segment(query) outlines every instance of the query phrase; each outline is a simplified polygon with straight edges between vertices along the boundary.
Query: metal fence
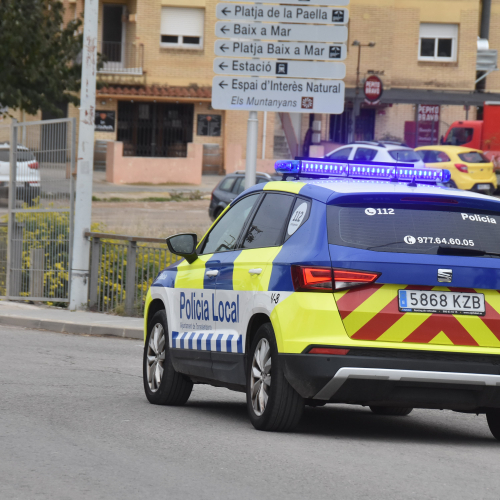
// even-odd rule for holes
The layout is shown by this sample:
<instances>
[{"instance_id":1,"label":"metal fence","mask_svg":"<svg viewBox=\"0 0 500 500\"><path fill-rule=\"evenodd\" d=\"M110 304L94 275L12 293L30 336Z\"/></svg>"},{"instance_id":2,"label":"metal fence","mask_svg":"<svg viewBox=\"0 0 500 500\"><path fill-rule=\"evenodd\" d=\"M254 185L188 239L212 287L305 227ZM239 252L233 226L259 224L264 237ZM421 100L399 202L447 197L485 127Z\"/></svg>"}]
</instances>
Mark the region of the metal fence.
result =
<instances>
[{"instance_id":1,"label":"metal fence","mask_svg":"<svg viewBox=\"0 0 500 500\"><path fill-rule=\"evenodd\" d=\"M42 301L68 302L72 245L74 182L76 131L74 118L20 123L15 122L10 126L11 136L8 146L10 169L8 173L8 228L6 294L8 298Z\"/></svg>"},{"instance_id":2,"label":"metal fence","mask_svg":"<svg viewBox=\"0 0 500 500\"><path fill-rule=\"evenodd\" d=\"M130 316L142 314L147 292L152 282L159 272L180 258L169 252L164 239L124 236L105 233L88 232L84 235L91 239L91 254L89 292L89 308L96 311L122 313Z\"/></svg>"}]
</instances>

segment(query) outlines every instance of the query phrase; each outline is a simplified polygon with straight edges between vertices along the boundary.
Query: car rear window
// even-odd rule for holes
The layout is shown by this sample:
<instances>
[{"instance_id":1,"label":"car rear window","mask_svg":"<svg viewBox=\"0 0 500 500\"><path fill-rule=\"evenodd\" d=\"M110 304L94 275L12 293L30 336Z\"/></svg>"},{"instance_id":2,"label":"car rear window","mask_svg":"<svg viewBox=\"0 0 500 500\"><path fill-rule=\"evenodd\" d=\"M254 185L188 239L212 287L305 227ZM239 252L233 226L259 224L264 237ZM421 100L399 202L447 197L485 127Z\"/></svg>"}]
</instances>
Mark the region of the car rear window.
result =
<instances>
[{"instance_id":1,"label":"car rear window","mask_svg":"<svg viewBox=\"0 0 500 500\"><path fill-rule=\"evenodd\" d=\"M477 253L483 252L496 254L500 252L500 215L496 213L461 211L452 211L447 207L442 210L432 209L418 209L405 207L372 205L373 206L329 206L327 210L329 244L385 252L428 254L454 253L465 255L484 256Z\"/></svg>"},{"instance_id":2,"label":"car rear window","mask_svg":"<svg viewBox=\"0 0 500 500\"><path fill-rule=\"evenodd\" d=\"M415 151L411 150L402 149L400 150L393 150L389 151L390 156L397 161L402 162L416 162L421 161L421 158Z\"/></svg>"},{"instance_id":3,"label":"car rear window","mask_svg":"<svg viewBox=\"0 0 500 500\"><path fill-rule=\"evenodd\" d=\"M470 163L489 163L489 160L482 154L476 151L470 151L472 152L468 152L460 154L458 156L463 162Z\"/></svg>"},{"instance_id":4,"label":"car rear window","mask_svg":"<svg viewBox=\"0 0 500 500\"><path fill-rule=\"evenodd\" d=\"M225 191L231 191L235 182L237 178L235 177L228 177L222 181L219 187L220 190Z\"/></svg>"},{"instance_id":5,"label":"car rear window","mask_svg":"<svg viewBox=\"0 0 500 500\"><path fill-rule=\"evenodd\" d=\"M31 151L18 149L17 154L17 161L21 162L28 161L35 161L36 159L34 155ZM0 152L0 161L5 162L10 162L10 150L8 149L1 149Z\"/></svg>"}]
</instances>

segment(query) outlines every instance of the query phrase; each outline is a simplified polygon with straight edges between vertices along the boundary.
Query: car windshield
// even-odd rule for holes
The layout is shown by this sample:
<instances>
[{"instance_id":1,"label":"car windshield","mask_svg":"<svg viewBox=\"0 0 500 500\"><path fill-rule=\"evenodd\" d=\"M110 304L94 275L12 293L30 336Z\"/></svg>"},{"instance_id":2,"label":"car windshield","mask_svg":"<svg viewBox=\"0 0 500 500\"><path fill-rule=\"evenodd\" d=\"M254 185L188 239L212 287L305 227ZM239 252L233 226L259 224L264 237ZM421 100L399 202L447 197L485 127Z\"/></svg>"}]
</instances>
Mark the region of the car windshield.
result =
<instances>
[{"instance_id":1,"label":"car windshield","mask_svg":"<svg viewBox=\"0 0 500 500\"><path fill-rule=\"evenodd\" d=\"M463 162L468 163L489 163L489 161L483 154L476 151L472 151L464 153L458 155L458 156Z\"/></svg>"},{"instance_id":2,"label":"car windshield","mask_svg":"<svg viewBox=\"0 0 500 500\"><path fill-rule=\"evenodd\" d=\"M390 156L397 161L402 162L417 162L422 160L418 153L412 150L408 149L402 149L400 150L393 150L389 151Z\"/></svg>"},{"instance_id":3,"label":"car windshield","mask_svg":"<svg viewBox=\"0 0 500 500\"><path fill-rule=\"evenodd\" d=\"M367 206L329 206L327 212L328 236L330 244L383 252L430 254L442 254L444 249L449 253L463 254L472 250L478 253L498 254L500 246L500 214L481 211L452 211L447 206L445 210L430 209L426 210L403 207L396 205L373 205Z\"/></svg>"},{"instance_id":4,"label":"car windshield","mask_svg":"<svg viewBox=\"0 0 500 500\"><path fill-rule=\"evenodd\" d=\"M449 133L444 144L449 145L454 145L459 146L467 143L471 141L473 137L473 129L469 128L455 127Z\"/></svg>"}]
</instances>

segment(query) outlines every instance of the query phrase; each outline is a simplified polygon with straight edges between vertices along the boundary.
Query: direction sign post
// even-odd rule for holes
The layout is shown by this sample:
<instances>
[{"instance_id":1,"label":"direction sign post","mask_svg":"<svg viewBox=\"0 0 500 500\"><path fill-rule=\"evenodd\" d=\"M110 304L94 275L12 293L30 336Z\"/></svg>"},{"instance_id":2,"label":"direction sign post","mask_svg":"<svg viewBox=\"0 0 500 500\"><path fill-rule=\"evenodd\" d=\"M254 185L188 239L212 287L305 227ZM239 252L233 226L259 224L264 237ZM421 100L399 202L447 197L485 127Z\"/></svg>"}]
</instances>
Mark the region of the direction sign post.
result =
<instances>
[{"instance_id":1,"label":"direction sign post","mask_svg":"<svg viewBox=\"0 0 500 500\"><path fill-rule=\"evenodd\" d=\"M346 73L346 68L344 63L317 62L309 61L299 61L281 60L259 59L227 58L215 58L213 67L215 74L228 75L237 75L302 78L305 74L310 78L322 78L334 80L339 80L344 78Z\"/></svg>"},{"instance_id":2,"label":"direction sign post","mask_svg":"<svg viewBox=\"0 0 500 500\"><path fill-rule=\"evenodd\" d=\"M253 0L226 0L216 6L217 23L215 29L217 38L214 50L217 57L214 61L214 73L221 75L213 77L212 92L212 106L216 109L249 111L247 138L245 188L251 187L256 181L258 126L257 111L263 111L340 114L344 109L345 86L343 80L346 73L345 63L340 62L346 60L349 13L343 6L347 6L350 0L264 0L265 3L249 3Z\"/></svg>"},{"instance_id":3,"label":"direction sign post","mask_svg":"<svg viewBox=\"0 0 500 500\"><path fill-rule=\"evenodd\" d=\"M286 5L272 6L260 4L240 4L218 3L216 10L217 19L232 20L275 22L299 23L334 24L348 24L348 10L328 7L306 6L290 6Z\"/></svg>"},{"instance_id":4,"label":"direction sign post","mask_svg":"<svg viewBox=\"0 0 500 500\"><path fill-rule=\"evenodd\" d=\"M346 6L349 4L349 0L265 0L265 4L279 4L284 3L292 5L297 5L297 4L309 6L311 5L334 6ZM241 2L241 0L225 0L225 2Z\"/></svg>"},{"instance_id":5,"label":"direction sign post","mask_svg":"<svg viewBox=\"0 0 500 500\"><path fill-rule=\"evenodd\" d=\"M342 113L344 106L345 85L342 80L295 79L285 78L228 77L227 77L219 76L213 78L212 97L212 106L217 109L234 110L246 110L286 112L297 112L337 114Z\"/></svg>"},{"instance_id":6,"label":"direction sign post","mask_svg":"<svg viewBox=\"0 0 500 500\"><path fill-rule=\"evenodd\" d=\"M335 25L308 25L281 23L240 22L234 21L218 21L216 24L216 36L223 38L239 38L257 40L275 40L290 41L313 42L346 42L347 38L347 27Z\"/></svg>"}]
</instances>

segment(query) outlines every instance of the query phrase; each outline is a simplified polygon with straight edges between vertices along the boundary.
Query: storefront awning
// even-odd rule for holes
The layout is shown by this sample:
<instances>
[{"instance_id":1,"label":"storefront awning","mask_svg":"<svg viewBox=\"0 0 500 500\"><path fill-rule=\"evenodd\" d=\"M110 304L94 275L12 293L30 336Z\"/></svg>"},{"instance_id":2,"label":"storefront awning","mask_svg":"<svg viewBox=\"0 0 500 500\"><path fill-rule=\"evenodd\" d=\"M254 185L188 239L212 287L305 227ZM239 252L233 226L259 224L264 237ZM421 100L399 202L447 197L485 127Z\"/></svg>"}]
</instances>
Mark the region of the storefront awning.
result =
<instances>
[{"instance_id":1,"label":"storefront awning","mask_svg":"<svg viewBox=\"0 0 500 500\"><path fill-rule=\"evenodd\" d=\"M382 103L405 104L428 104L451 105L465 105L478 106L482 105L487 101L496 101L500 102L500 93L461 92L441 91L414 89L385 89L380 102ZM352 101L355 96L355 88L346 88L346 101ZM362 89L360 89L358 95L360 100L364 98Z\"/></svg>"},{"instance_id":2,"label":"storefront awning","mask_svg":"<svg viewBox=\"0 0 500 500\"><path fill-rule=\"evenodd\" d=\"M187 87L175 86L159 86L153 85L139 86L117 85L106 85L97 90L98 97L115 97L119 99L125 97L129 98L160 99L184 99L207 100L211 100L211 87L185 86Z\"/></svg>"}]
</instances>

